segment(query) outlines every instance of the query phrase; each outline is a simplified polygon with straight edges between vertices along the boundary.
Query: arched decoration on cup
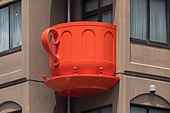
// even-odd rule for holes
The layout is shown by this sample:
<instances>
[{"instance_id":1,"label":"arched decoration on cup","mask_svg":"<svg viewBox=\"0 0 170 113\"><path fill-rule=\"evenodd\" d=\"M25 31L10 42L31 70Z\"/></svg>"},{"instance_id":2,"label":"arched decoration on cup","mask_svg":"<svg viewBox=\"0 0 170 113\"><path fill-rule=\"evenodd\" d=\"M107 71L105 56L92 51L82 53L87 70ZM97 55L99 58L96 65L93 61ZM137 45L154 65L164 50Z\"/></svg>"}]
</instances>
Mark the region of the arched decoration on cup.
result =
<instances>
[{"instance_id":1,"label":"arched decoration on cup","mask_svg":"<svg viewBox=\"0 0 170 113\"><path fill-rule=\"evenodd\" d=\"M60 43L60 51L59 52L61 61L62 60L71 60L72 55L71 57L72 51L72 33L68 30L67 30L63 31L63 33L61 34ZM60 52L61 51L63 52Z\"/></svg>"},{"instance_id":2,"label":"arched decoration on cup","mask_svg":"<svg viewBox=\"0 0 170 113\"><path fill-rule=\"evenodd\" d=\"M104 58L106 61L113 62L114 56L114 54L116 50L116 44L115 41L116 43L114 35L111 33L113 32L107 31L104 36Z\"/></svg>"},{"instance_id":3,"label":"arched decoration on cup","mask_svg":"<svg viewBox=\"0 0 170 113\"><path fill-rule=\"evenodd\" d=\"M90 29L86 29L84 32L83 30L81 42L82 44L81 50L82 48L81 52L83 52L81 54L83 59L94 59L95 57L95 53L96 47L95 49L96 45L95 46L96 42L96 39L94 31Z\"/></svg>"}]
</instances>

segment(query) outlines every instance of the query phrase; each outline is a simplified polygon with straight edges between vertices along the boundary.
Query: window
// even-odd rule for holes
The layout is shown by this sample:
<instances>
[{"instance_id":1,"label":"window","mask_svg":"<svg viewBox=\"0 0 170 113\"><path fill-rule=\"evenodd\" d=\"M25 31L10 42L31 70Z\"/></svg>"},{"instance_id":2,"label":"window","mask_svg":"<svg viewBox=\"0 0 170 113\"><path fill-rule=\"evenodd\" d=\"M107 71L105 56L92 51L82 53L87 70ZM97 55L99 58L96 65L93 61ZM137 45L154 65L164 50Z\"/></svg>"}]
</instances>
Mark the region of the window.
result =
<instances>
[{"instance_id":1,"label":"window","mask_svg":"<svg viewBox=\"0 0 170 113\"><path fill-rule=\"evenodd\" d=\"M83 0L82 3L82 8L83 6L82 12L83 10L82 18L83 20L88 21L99 21L103 22L112 23L113 19L113 13L112 8L113 10L113 6L112 4L113 0Z\"/></svg>"},{"instance_id":2,"label":"window","mask_svg":"<svg viewBox=\"0 0 170 113\"><path fill-rule=\"evenodd\" d=\"M169 22L169 13L168 15L169 9L169 0L131 0L131 4L130 11L131 12L130 17L131 17L130 22L130 31L131 41L155 46L166 47L170 47L169 44Z\"/></svg>"},{"instance_id":3,"label":"window","mask_svg":"<svg viewBox=\"0 0 170 113\"><path fill-rule=\"evenodd\" d=\"M0 103L0 113L22 113L22 107L17 103L13 101L6 101L2 103Z\"/></svg>"},{"instance_id":4,"label":"window","mask_svg":"<svg viewBox=\"0 0 170 113\"><path fill-rule=\"evenodd\" d=\"M111 106L107 106L98 108L91 110L84 111L83 113L112 113L112 106L110 105Z\"/></svg>"},{"instance_id":5,"label":"window","mask_svg":"<svg viewBox=\"0 0 170 113\"><path fill-rule=\"evenodd\" d=\"M0 8L0 56L15 52L19 50L21 50L22 40L22 32L21 25L22 27L21 12L21 2L16 2L7 6L3 7Z\"/></svg>"},{"instance_id":6,"label":"window","mask_svg":"<svg viewBox=\"0 0 170 113\"><path fill-rule=\"evenodd\" d=\"M153 107L145 106L131 105L130 112L131 113L170 113L170 110L168 109L158 108L154 107L156 108Z\"/></svg>"}]
</instances>

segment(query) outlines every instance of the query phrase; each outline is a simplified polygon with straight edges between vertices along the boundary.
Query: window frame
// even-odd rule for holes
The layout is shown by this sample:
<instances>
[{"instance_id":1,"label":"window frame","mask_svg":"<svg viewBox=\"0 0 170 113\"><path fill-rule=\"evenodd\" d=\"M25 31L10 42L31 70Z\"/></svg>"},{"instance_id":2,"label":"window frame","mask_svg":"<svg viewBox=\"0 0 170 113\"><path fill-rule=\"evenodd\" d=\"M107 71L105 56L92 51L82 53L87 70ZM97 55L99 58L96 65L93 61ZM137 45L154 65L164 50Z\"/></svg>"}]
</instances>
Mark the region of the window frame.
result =
<instances>
[{"instance_id":1,"label":"window frame","mask_svg":"<svg viewBox=\"0 0 170 113\"><path fill-rule=\"evenodd\" d=\"M151 113L149 111L149 109L151 109L164 110L168 112L166 113L169 113L170 111L170 109L169 108L165 108L154 106L150 106L138 104L132 104L131 102L130 107L130 111L131 109L132 106L135 107L145 108L147 112L147 113ZM130 112L130 113L131 113L132 112Z\"/></svg>"},{"instance_id":2,"label":"window frame","mask_svg":"<svg viewBox=\"0 0 170 113\"><path fill-rule=\"evenodd\" d=\"M167 41L168 42L164 43L153 41L150 40L150 0L147 0L147 39L145 40L140 39L136 38L130 36L130 42L133 43L145 45L155 47L170 49L170 2L169 0L165 0L166 2L166 13L167 29ZM131 14L131 11L130 12ZM130 18L131 20L131 17Z\"/></svg>"},{"instance_id":3,"label":"window frame","mask_svg":"<svg viewBox=\"0 0 170 113\"><path fill-rule=\"evenodd\" d=\"M97 0L98 4L98 5L97 9L86 12L85 11L85 5L82 4L86 4L84 3L90 0L81 0L82 10L82 15L81 16L83 21L87 21L86 18L91 17L96 15L97 16L97 20L98 22L102 22L102 13L104 13L108 11L112 11L112 15L113 13L113 1L112 3L112 4L111 4L104 6L101 7L100 4L101 6L100 0ZM113 20L112 18L112 22L113 24Z\"/></svg>"},{"instance_id":4,"label":"window frame","mask_svg":"<svg viewBox=\"0 0 170 113\"><path fill-rule=\"evenodd\" d=\"M11 36L10 31L10 7L11 5L16 3L21 2L21 12L22 10L22 1L20 0L16 0L18 1L13 1L6 4L5 5L1 5L0 8L1 9L8 7L9 8L8 12L9 18L8 17L9 25L9 35L8 33L9 37L9 43L8 41L9 45L9 49L7 50L3 50L5 51L0 52L0 57L8 55L13 53L18 52L22 50L22 44L16 47L11 47L11 41L10 34ZM22 19L22 14L21 17ZM22 37L21 38L22 40Z\"/></svg>"}]
</instances>

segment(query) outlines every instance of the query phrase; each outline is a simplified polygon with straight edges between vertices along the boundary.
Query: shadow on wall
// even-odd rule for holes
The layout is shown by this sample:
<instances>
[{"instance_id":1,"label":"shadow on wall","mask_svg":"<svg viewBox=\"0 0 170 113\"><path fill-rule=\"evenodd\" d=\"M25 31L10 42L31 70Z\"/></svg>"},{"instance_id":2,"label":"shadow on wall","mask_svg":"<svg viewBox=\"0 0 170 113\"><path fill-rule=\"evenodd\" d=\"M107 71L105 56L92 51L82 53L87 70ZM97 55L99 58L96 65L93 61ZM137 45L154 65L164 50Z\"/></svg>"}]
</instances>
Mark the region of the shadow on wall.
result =
<instances>
[{"instance_id":1,"label":"shadow on wall","mask_svg":"<svg viewBox=\"0 0 170 113\"><path fill-rule=\"evenodd\" d=\"M109 90L108 91L93 95L91 95L81 98L72 98L71 101L71 113L80 113L84 111L96 109L95 108L105 107L104 106L112 105L112 113L117 113L119 94L119 84L116 85L116 86Z\"/></svg>"},{"instance_id":2,"label":"shadow on wall","mask_svg":"<svg viewBox=\"0 0 170 113\"><path fill-rule=\"evenodd\" d=\"M56 102L55 109L54 107L53 113L66 113L67 111L67 107L66 109L67 103L67 97L63 97L59 96L57 92L55 92Z\"/></svg>"},{"instance_id":3,"label":"shadow on wall","mask_svg":"<svg viewBox=\"0 0 170 113\"><path fill-rule=\"evenodd\" d=\"M115 13L116 15L115 11L116 13L116 8L117 4L116 6L117 0L113 0L113 22L115 25L115 20L114 22L115 18Z\"/></svg>"},{"instance_id":4,"label":"shadow on wall","mask_svg":"<svg viewBox=\"0 0 170 113\"><path fill-rule=\"evenodd\" d=\"M50 26L54 26L53 25L61 23L66 22L67 18L67 0L52 0L51 5L50 20Z\"/></svg>"},{"instance_id":5,"label":"shadow on wall","mask_svg":"<svg viewBox=\"0 0 170 113\"><path fill-rule=\"evenodd\" d=\"M85 97L69 98L71 99L70 102L70 108L71 106L70 111L72 113L78 113L89 110L90 109L98 108L101 107L105 106L112 105L112 111L113 113L117 113L118 108L119 92L119 84L117 84L117 85L108 91L93 95L90 95ZM55 93L56 95L56 104L54 108L53 113L66 113L67 111L67 97L63 97L59 96L57 92Z\"/></svg>"}]
</instances>

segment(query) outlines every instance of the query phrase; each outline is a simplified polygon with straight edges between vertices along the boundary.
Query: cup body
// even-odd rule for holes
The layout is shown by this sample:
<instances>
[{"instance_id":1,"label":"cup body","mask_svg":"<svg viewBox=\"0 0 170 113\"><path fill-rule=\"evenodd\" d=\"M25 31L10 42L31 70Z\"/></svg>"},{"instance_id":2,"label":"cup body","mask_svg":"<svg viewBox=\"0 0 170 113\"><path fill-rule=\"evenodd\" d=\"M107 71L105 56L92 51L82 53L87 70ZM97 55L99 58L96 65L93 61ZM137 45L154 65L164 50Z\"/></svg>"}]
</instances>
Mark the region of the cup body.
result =
<instances>
[{"instance_id":1,"label":"cup body","mask_svg":"<svg viewBox=\"0 0 170 113\"><path fill-rule=\"evenodd\" d=\"M59 64L57 65L53 62L53 58L50 58L50 62L51 72L52 76L60 76L78 74L76 75L83 74L100 74L105 75L112 76L115 74L116 68L116 26L114 25L101 22L68 22L70 23L65 23L56 25L51 27L54 29L58 32L59 46L55 47L57 45L51 44L51 46L53 53L58 55L59 57ZM49 43L52 43L56 41L52 39L53 40Z\"/></svg>"}]
</instances>

